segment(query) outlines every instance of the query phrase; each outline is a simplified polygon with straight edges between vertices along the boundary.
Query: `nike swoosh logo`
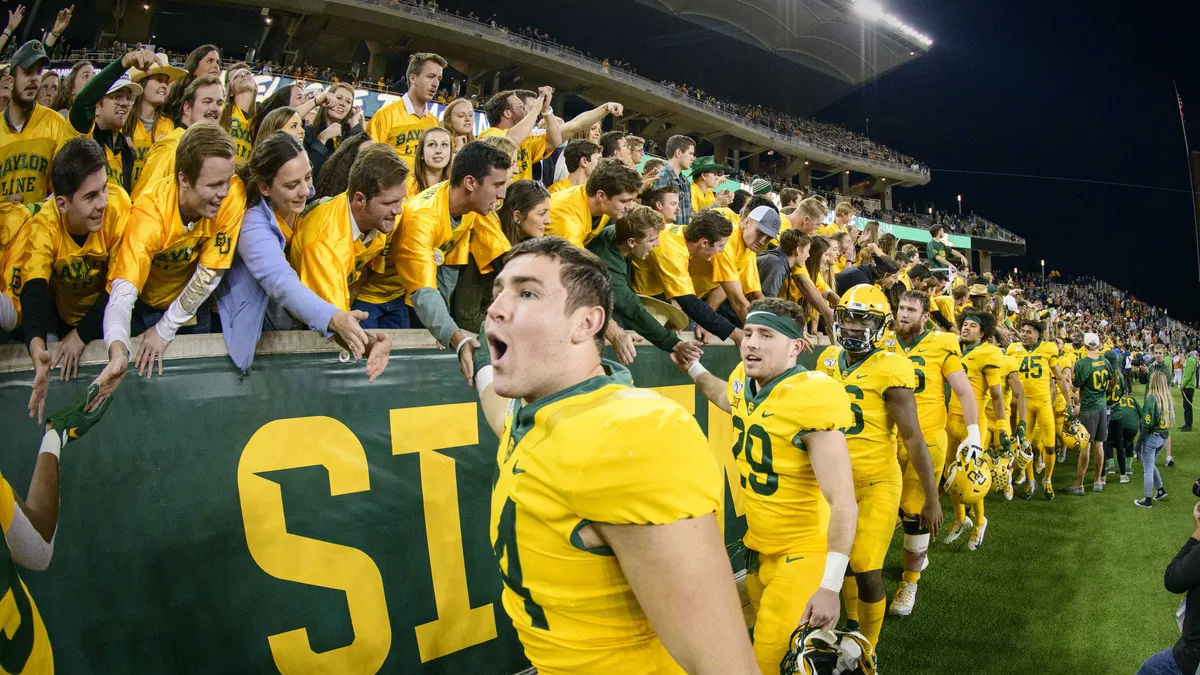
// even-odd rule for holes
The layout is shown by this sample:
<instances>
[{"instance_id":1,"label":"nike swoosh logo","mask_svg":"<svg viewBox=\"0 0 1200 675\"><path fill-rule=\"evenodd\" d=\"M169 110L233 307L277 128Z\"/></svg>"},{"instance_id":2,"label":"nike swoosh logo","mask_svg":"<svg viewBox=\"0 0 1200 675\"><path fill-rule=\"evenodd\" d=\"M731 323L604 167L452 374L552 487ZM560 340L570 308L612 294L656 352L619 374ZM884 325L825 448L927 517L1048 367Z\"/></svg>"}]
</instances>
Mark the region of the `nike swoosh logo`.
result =
<instances>
[{"instance_id":1,"label":"nike swoosh logo","mask_svg":"<svg viewBox=\"0 0 1200 675\"><path fill-rule=\"evenodd\" d=\"M867 485L869 486L873 486L882 482L883 481L874 481L876 482L871 482Z\"/></svg>"},{"instance_id":2,"label":"nike swoosh logo","mask_svg":"<svg viewBox=\"0 0 1200 675\"><path fill-rule=\"evenodd\" d=\"M789 563L801 560L805 557L799 556L795 557L787 556L785 559L785 563Z\"/></svg>"},{"instance_id":3,"label":"nike swoosh logo","mask_svg":"<svg viewBox=\"0 0 1200 675\"><path fill-rule=\"evenodd\" d=\"M856 379L863 379L867 376L863 374L860 374L856 376Z\"/></svg>"},{"instance_id":4,"label":"nike swoosh logo","mask_svg":"<svg viewBox=\"0 0 1200 675\"><path fill-rule=\"evenodd\" d=\"M76 439L80 438L77 428L70 428L68 431L68 436L73 439Z\"/></svg>"},{"instance_id":5,"label":"nike swoosh logo","mask_svg":"<svg viewBox=\"0 0 1200 675\"><path fill-rule=\"evenodd\" d=\"M519 474L525 472L525 470L521 469L518 468L518 464L514 463L512 470L513 475Z\"/></svg>"},{"instance_id":6,"label":"nike swoosh logo","mask_svg":"<svg viewBox=\"0 0 1200 675\"><path fill-rule=\"evenodd\" d=\"M760 416L765 419L769 417L774 416L775 413L768 413L765 412Z\"/></svg>"}]
</instances>

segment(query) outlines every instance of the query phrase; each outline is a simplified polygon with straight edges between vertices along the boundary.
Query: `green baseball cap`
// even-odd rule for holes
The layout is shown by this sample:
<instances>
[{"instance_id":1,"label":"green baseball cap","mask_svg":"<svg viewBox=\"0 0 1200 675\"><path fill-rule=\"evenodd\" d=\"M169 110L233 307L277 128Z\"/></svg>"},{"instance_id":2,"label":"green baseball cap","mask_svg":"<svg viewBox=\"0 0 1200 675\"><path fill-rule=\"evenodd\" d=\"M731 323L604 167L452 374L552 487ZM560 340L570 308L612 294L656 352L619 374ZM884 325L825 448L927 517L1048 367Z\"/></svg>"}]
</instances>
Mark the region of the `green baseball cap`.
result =
<instances>
[{"instance_id":1,"label":"green baseball cap","mask_svg":"<svg viewBox=\"0 0 1200 675\"><path fill-rule=\"evenodd\" d=\"M50 60L41 42L37 40L30 40L17 49L10 62L10 65L28 70L38 63L39 61L43 61L48 64Z\"/></svg>"}]
</instances>

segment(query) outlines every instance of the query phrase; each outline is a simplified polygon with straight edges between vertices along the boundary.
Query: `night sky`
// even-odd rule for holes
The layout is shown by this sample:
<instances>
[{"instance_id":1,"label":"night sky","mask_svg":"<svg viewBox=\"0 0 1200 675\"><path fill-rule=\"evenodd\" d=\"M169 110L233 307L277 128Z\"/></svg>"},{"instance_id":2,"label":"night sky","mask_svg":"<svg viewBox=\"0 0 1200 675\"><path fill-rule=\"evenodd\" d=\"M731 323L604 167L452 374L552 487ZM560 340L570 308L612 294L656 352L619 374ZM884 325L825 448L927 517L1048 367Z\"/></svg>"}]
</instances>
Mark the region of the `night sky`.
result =
<instances>
[{"instance_id":1,"label":"night sky","mask_svg":"<svg viewBox=\"0 0 1200 675\"><path fill-rule=\"evenodd\" d=\"M815 116L863 132L869 117L872 137L929 164L935 173L929 186L896 190L895 199L902 203L934 201L947 211L954 208L956 194L963 194L964 206L1027 238L1027 258L997 258L996 267L1035 270L1043 257L1048 271L1096 275L1184 319L1200 319L1200 291L1186 160L1172 80L1176 80L1189 117L1200 120L1200 62L1191 28L1200 17L1183 2L1155 3L1152 12L1129 3L1084 3L1013 1L943 2L884 0L886 9L935 40L929 53L858 90ZM645 76L689 82L716 94L786 110L803 102L804 91L788 78L795 64L629 0L529 0L504 4L498 20L512 28L531 25L596 56L628 60ZM1175 191L955 173L938 169L1055 176L1168 188ZM501 6L481 0L445 0L441 5L490 17ZM1191 120L1194 146L1200 150L1200 128Z\"/></svg>"}]
</instances>

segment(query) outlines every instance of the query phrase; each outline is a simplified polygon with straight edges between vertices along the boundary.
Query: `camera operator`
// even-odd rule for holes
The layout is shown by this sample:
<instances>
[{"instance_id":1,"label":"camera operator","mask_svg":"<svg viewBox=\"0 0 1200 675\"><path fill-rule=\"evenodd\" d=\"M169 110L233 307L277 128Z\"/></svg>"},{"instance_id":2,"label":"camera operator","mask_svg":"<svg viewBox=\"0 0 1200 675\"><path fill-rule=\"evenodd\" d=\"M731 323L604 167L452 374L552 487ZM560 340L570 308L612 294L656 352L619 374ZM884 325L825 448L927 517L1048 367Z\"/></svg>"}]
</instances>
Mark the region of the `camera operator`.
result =
<instances>
[{"instance_id":1,"label":"camera operator","mask_svg":"<svg viewBox=\"0 0 1200 675\"><path fill-rule=\"evenodd\" d=\"M1186 594L1177 613L1181 636L1174 646L1152 655L1138 671L1136 675L1180 675L1200 672L1200 547L1200 503L1192 509L1196 527L1194 532L1168 566L1164 578L1166 590L1178 594ZM1200 498L1200 480L1193 487L1193 492Z\"/></svg>"}]
</instances>

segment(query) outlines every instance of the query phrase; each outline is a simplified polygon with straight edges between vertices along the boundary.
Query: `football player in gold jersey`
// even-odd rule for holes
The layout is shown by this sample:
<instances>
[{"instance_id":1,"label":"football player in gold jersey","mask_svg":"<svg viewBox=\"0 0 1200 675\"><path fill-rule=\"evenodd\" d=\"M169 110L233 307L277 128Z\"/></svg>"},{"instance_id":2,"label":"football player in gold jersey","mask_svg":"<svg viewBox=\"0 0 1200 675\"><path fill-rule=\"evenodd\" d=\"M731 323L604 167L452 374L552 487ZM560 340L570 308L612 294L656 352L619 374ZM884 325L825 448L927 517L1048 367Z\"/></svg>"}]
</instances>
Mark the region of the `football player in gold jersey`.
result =
<instances>
[{"instance_id":1,"label":"football player in gold jersey","mask_svg":"<svg viewBox=\"0 0 1200 675\"><path fill-rule=\"evenodd\" d=\"M1006 353L1020 359L1020 371L1026 398L1026 428L1036 454L1041 454L1045 462L1043 485L1047 500L1053 500L1052 476L1057 457L1054 451L1054 424L1053 413L1054 397L1072 389L1058 366L1058 351L1054 344L1042 341L1043 326L1039 321L1028 319L1020 324L1019 335L1022 342L1010 344ZM1034 492L1033 476L1035 468L1031 465L1025 468L1026 485L1023 498L1031 499ZM1067 418L1072 418L1075 412L1068 402L1065 412Z\"/></svg>"},{"instance_id":2,"label":"football player in gold jersey","mask_svg":"<svg viewBox=\"0 0 1200 675\"><path fill-rule=\"evenodd\" d=\"M0 476L0 561L0 589L4 598L0 605L0 626L4 627L5 639L0 642L0 672L16 675L51 675L54 671L53 655L47 631L34 601L18 572L18 567L39 571L46 570L52 559L59 508L60 453L66 443L80 438L101 419L108 406L107 401L90 414L83 409L97 394L98 390L93 384L85 399L68 406L52 415L47 422L26 499L19 497L4 477Z\"/></svg>"},{"instance_id":3,"label":"football player in gold jersey","mask_svg":"<svg viewBox=\"0 0 1200 675\"><path fill-rule=\"evenodd\" d=\"M723 476L695 419L679 405L652 392L630 388L628 371L600 357L613 300L608 269L596 256L556 236L528 239L513 248L493 285L494 297L485 321L486 357L492 365L479 367L475 383L489 424L500 433L490 532L503 583L502 602L533 665L543 674L683 673L736 674L758 673L715 513L723 502Z\"/></svg>"},{"instance_id":4,"label":"football player in gold jersey","mask_svg":"<svg viewBox=\"0 0 1200 675\"><path fill-rule=\"evenodd\" d=\"M849 288L839 301L833 328L835 340L842 346L828 346L817 358L817 368L841 382L851 398L852 426L846 430L859 512L856 536L850 559L850 578L843 588L848 618L861 626L861 631L873 645L877 644L886 604L881 569L889 547L901 501L903 475L896 454L897 427L926 494L917 524L935 533L940 527L942 519L935 472L919 423L915 395L916 377L910 360L881 349L883 332L891 308L881 290L874 285L862 284Z\"/></svg>"},{"instance_id":5,"label":"football player in gold jersey","mask_svg":"<svg viewBox=\"0 0 1200 675\"><path fill-rule=\"evenodd\" d=\"M1054 406L1057 462L1061 463L1066 460L1066 443L1063 435L1066 418L1065 412L1068 399L1072 398L1075 392L1071 389L1065 397L1061 395L1055 397ZM1066 344L1062 338L1056 338L1055 343L1059 353L1059 369L1065 374L1073 372L1075 362L1080 358L1074 349L1066 349Z\"/></svg>"},{"instance_id":6,"label":"football player in gold jersey","mask_svg":"<svg viewBox=\"0 0 1200 675\"><path fill-rule=\"evenodd\" d=\"M959 445L979 448L982 443L975 398L962 363L958 336L952 333L926 330L925 326L930 317L929 296L922 291L910 290L902 295L897 309L895 333L885 337L884 349L906 357L913 363L916 380L914 392L921 429L935 470L940 470L946 462L947 450L945 384L949 384L954 396L961 403L967 436ZM926 499L921 480L913 463L905 463L900 509L904 530L904 565L903 582L897 591L888 614L903 616L911 615L921 573L927 566L927 551L931 532L920 524L920 510Z\"/></svg>"},{"instance_id":7,"label":"football player in gold jersey","mask_svg":"<svg viewBox=\"0 0 1200 675\"><path fill-rule=\"evenodd\" d=\"M744 495L748 530L743 540L749 552L746 586L755 613L754 650L762 673L778 672L796 626L807 623L814 628L833 630L841 613L838 599L852 547L858 512L849 455L843 430L852 425L849 398L837 380L797 364L797 356L808 349L801 326L805 323L805 311L795 303L773 298L752 302L745 323L745 337L740 345L741 362L726 381L711 374L695 359L686 362L672 356L677 365L691 376L708 399L732 416L739 440L734 445Z\"/></svg>"}]
</instances>

